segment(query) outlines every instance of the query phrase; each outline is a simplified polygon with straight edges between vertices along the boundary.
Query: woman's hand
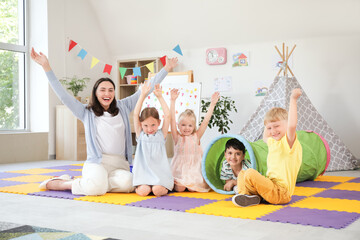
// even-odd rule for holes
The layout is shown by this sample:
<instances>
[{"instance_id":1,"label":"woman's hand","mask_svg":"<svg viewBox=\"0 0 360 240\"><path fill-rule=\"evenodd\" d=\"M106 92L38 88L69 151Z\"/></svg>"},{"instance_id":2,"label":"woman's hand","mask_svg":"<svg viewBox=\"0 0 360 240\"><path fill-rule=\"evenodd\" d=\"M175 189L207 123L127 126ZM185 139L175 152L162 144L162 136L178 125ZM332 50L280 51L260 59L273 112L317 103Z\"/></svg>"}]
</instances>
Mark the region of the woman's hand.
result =
<instances>
[{"instance_id":1,"label":"woman's hand","mask_svg":"<svg viewBox=\"0 0 360 240\"><path fill-rule=\"evenodd\" d=\"M168 59L166 56L166 62L165 67L164 67L167 72L169 72L174 68L176 67L178 60L175 56L175 58Z\"/></svg>"},{"instance_id":2,"label":"woman's hand","mask_svg":"<svg viewBox=\"0 0 360 240\"><path fill-rule=\"evenodd\" d=\"M47 72L51 70L51 68L48 60L46 56L41 51L38 55L37 51L36 53L33 47L32 49L31 52L31 58L37 63L42 66L45 72Z\"/></svg>"}]
</instances>

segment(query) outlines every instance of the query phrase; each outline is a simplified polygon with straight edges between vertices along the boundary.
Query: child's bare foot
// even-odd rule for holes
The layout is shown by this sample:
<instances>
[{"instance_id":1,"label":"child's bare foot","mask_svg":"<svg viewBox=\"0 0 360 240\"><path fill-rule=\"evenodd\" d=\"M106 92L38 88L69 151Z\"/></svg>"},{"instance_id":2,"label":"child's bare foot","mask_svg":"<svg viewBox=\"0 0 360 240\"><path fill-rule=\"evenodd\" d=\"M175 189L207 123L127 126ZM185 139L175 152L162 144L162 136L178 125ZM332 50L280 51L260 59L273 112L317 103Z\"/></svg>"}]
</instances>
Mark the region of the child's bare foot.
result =
<instances>
[{"instance_id":1,"label":"child's bare foot","mask_svg":"<svg viewBox=\"0 0 360 240\"><path fill-rule=\"evenodd\" d=\"M147 185L141 185L137 187L136 187L135 191L138 195L143 196L145 196L149 195L151 191L151 187Z\"/></svg>"},{"instance_id":2,"label":"child's bare foot","mask_svg":"<svg viewBox=\"0 0 360 240\"><path fill-rule=\"evenodd\" d=\"M186 189L186 187L181 185L175 184L174 189L175 191L180 192L184 192Z\"/></svg>"},{"instance_id":3,"label":"child's bare foot","mask_svg":"<svg viewBox=\"0 0 360 240\"><path fill-rule=\"evenodd\" d=\"M162 196L167 194L168 193L168 189L165 188L165 187L158 185L156 185L152 187L152 192L153 192L155 196Z\"/></svg>"},{"instance_id":4,"label":"child's bare foot","mask_svg":"<svg viewBox=\"0 0 360 240\"><path fill-rule=\"evenodd\" d=\"M49 190L71 190L72 184L72 180L67 180L55 179L50 181L46 184L46 188Z\"/></svg>"}]
</instances>

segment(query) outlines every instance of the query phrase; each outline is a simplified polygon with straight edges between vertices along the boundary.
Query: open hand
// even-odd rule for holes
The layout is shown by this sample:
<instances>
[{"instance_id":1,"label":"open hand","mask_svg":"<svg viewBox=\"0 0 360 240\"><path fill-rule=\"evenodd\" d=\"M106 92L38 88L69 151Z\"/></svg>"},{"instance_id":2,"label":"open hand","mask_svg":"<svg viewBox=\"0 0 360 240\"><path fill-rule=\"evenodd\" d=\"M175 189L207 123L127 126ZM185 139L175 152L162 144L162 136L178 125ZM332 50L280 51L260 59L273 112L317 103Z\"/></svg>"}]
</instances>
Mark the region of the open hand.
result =
<instances>
[{"instance_id":1,"label":"open hand","mask_svg":"<svg viewBox=\"0 0 360 240\"><path fill-rule=\"evenodd\" d=\"M170 59L166 57L166 63L164 68L168 71L166 72L169 72L174 68L177 66L178 59L176 58L177 57L173 58Z\"/></svg>"},{"instance_id":2,"label":"open hand","mask_svg":"<svg viewBox=\"0 0 360 240\"><path fill-rule=\"evenodd\" d=\"M162 86L161 88L160 84L156 84L154 90L153 91L154 95L158 98L162 97Z\"/></svg>"},{"instance_id":3,"label":"open hand","mask_svg":"<svg viewBox=\"0 0 360 240\"><path fill-rule=\"evenodd\" d=\"M174 101L177 99L180 93L178 90L178 89L173 88L170 92L171 96L171 100Z\"/></svg>"},{"instance_id":4,"label":"open hand","mask_svg":"<svg viewBox=\"0 0 360 240\"><path fill-rule=\"evenodd\" d=\"M36 53L33 47L31 51L31 58L37 63L42 66L45 71L49 71L51 70L49 62L46 56L47 55L44 55L41 51L38 55L37 51Z\"/></svg>"},{"instance_id":5,"label":"open hand","mask_svg":"<svg viewBox=\"0 0 360 240\"><path fill-rule=\"evenodd\" d=\"M220 93L218 92L214 92L212 96L211 97L211 103L212 105L216 105L216 104L220 98Z\"/></svg>"},{"instance_id":6,"label":"open hand","mask_svg":"<svg viewBox=\"0 0 360 240\"><path fill-rule=\"evenodd\" d=\"M141 95L145 96L148 95L149 91L150 93L151 88L150 81L146 81L140 85Z\"/></svg>"}]
</instances>

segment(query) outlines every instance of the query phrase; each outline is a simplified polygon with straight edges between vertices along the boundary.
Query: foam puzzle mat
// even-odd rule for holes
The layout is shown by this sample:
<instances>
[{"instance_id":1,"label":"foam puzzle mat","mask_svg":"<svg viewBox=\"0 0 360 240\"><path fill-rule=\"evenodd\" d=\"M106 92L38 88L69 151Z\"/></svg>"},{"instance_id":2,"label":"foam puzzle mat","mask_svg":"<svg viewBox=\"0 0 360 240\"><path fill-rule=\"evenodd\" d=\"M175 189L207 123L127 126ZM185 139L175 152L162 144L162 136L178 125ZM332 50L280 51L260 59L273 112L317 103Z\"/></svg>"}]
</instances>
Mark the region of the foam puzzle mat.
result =
<instances>
[{"instance_id":1,"label":"foam puzzle mat","mask_svg":"<svg viewBox=\"0 0 360 240\"><path fill-rule=\"evenodd\" d=\"M180 193L171 191L168 195L161 197L150 196L144 197L139 196L134 193L108 193L102 196L84 196L74 195L69 191L43 191L39 189L39 183L54 176L59 176L63 174L68 174L76 178L81 177L82 164L73 164L54 167L38 168L15 171L0 172L0 192L30 195L37 196L68 199L79 201L86 201L137 207L193 213L256 220L297 224L339 229L344 228L355 221L360 217L360 178L352 177L326 176L320 176L314 181L308 181L297 184L294 194L290 203L283 205L274 205L265 203L255 206L243 208L235 206L231 200L232 195L223 195L212 191L207 193L186 192Z\"/></svg>"}]
</instances>

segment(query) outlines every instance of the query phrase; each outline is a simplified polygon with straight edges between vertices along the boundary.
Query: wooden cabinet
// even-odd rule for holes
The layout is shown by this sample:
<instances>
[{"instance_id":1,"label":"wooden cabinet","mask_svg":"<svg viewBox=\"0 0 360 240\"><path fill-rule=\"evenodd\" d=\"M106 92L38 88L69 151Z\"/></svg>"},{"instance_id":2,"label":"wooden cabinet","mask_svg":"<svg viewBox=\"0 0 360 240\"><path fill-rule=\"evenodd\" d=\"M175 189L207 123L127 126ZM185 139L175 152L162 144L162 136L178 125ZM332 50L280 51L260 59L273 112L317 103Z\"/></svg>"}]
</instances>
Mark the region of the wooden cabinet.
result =
<instances>
[{"instance_id":1,"label":"wooden cabinet","mask_svg":"<svg viewBox=\"0 0 360 240\"><path fill-rule=\"evenodd\" d=\"M86 160L87 155L86 151L85 130L82 122L76 118L68 108L64 105L57 105L56 108L56 160L76 160L78 161L82 160Z\"/></svg>"},{"instance_id":2,"label":"wooden cabinet","mask_svg":"<svg viewBox=\"0 0 360 240\"><path fill-rule=\"evenodd\" d=\"M140 84L144 82L148 78L150 71L146 66L146 65L154 61L154 72L156 73L160 71L163 66L159 58L148 58L144 59L122 60L117 62L117 68L127 68L123 78L118 70L118 79L119 89L118 91L120 99L125 98L133 94L137 91ZM133 68L135 68L140 66L141 76L137 76L137 84L128 84L126 75L133 75ZM171 135L169 134L166 141L166 146L168 158L173 156L173 143ZM130 119L130 123L132 131L133 146L136 146L136 138L133 125L133 112L131 112L129 117Z\"/></svg>"}]
</instances>

